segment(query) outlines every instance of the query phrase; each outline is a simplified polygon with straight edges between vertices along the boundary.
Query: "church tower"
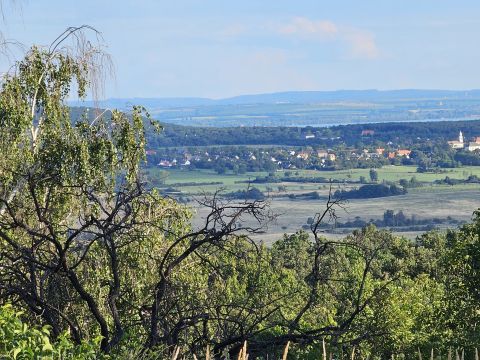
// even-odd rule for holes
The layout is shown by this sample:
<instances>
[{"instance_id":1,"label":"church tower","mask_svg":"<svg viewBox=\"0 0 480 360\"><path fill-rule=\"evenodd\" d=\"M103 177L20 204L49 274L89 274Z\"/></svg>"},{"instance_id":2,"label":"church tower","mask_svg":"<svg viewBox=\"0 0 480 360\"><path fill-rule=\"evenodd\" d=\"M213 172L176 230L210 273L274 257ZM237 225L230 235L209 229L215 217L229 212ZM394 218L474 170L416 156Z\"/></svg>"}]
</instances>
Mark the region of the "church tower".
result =
<instances>
[{"instance_id":1,"label":"church tower","mask_svg":"<svg viewBox=\"0 0 480 360\"><path fill-rule=\"evenodd\" d=\"M459 134L458 140L460 143L464 143L464 139L462 131L460 131Z\"/></svg>"}]
</instances>

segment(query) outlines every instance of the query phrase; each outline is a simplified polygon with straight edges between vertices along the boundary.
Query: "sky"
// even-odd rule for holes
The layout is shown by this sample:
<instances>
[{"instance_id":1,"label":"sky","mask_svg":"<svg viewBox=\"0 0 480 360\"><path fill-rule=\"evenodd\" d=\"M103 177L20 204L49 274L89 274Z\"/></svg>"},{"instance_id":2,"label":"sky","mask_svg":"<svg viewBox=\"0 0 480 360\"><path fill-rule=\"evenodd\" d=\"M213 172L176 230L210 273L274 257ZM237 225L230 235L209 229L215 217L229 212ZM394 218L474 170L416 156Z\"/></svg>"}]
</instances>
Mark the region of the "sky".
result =
<instances>
[{"instance_id":1,"label":"sky","mask_svg":"<svg viewBox=\"0 0 480 360\"><path fill-rule=\"evenodd\" d=\"M402 89L409 88L466 90L480 87L480 0L214 0L25 0L4 8L4 17L0 28L6 37L17 40L27 46L34 44L47 45L67 27L88 24L99 30L115 65L115 77L107 81L103 97L200 97L223 98L235 95L300 90L372 89Z\"/></svg>"}]
</instances>

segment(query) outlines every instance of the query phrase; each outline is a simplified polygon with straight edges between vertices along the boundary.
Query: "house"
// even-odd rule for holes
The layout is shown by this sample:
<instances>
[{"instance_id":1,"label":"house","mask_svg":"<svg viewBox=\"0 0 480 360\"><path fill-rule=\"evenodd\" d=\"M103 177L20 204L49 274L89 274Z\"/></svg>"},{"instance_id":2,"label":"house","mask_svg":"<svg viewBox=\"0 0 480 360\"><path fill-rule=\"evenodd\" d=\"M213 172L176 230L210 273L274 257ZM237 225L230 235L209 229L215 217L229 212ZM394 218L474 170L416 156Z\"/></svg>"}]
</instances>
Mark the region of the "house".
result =
<instances>
[{"instance_id":1,"label":"house","mask_svg":"<svg viewBox=\"0 0 480 360\"><path fill-rule=\"evenodd\" d=\"M165 167L172 167L172 163L170 161L166 160L161 160L158 165L158 166Z\"/></svg>"},{"instance_id":2,"label":"house","mask_svg":"<svg viewBox=\"0 0 480 360\"><path fill-rule=\"evenodd\" d=\"M376 154L379 155L383 155L385 151L385 149L383 148L376 148L375 151Z\"/></svg>"},{"instance_id":3,"label":"house","mask_svg":"<svg viewBox=\"0 0 480 360\"><path fill-rule=\"evenodd\" d=\"M474 141L470 142L466 148L469 151L473 151L480 150L480 137L476 137L475 136Z\"/></svg>"},{"instance_id":4,"label":"house","mask_svg":"<svg viewBox=\"0 0 480 360\"><path fill-rule=\"evenodd\" d=\"M146 150L146 155L156 155L157 152L154 150Z\"/></svg>"},{"instance_id":5,"label":"house","mask_svg":"<svg viewBox=\"0 0 480 360\"><path fill-rule=\"evenodd\" d=\"M305 139L311 139L315 138L315 135L311 134L307 134L309 135L305 135Z\"/></svg>"},{"instance_id":6,"label":"house","mask_svg":"<svg viewBox=\"0 0 480 360\"><path fill-rule=\"evenodd\" d=\"M394 159L396 157L396 153L394 152L389 152L388 155L388 159Z\"/></svg>"},{"instance_id":7,"label":"house","mask_svg":"<svg viewBox=\"0 0 480 360\"><path fill-rule=\"evenodd\" d=\"M470 142L468 145L467 150L470 151L480 150L480 142L476 142L477 141L473 142Z\"/></svg>"},{"instance_id":8,"label":"house","mask_svg":"<svg viewBox=\"0 0 480 360\"><path fill-rule=\"evenodd\" d=\"M396 152L396 154L397 156L409 158L410 154L411 154L411 150L405 149L401 149Z\"/></svg>"},{"instance_id":9,"label":"house","mask_svg":"<svg viewBox=\"0 0 480 360\"><path fill-rule=\"evenodd\" d=\"M373 131L375 130L362 130L361 135L362 136L373 136L375 132Z\"/></svg>"},{"instance_id":10,"label":"house","mask_svg":"<svg viewBox=\"0 0 480 360\"><path fill-rule=\"evenodd\" d=\"M335 161L336 159L336 155L334 153L330 153L327 155L327 159L331 161Z\"/></svg>"},{"instance_id":11,"label":"house","mask_svg":"<svg viewBox=\"0 0 480 360\"><path fill-rule=\"evenodd\" d=\"M302 151L297 154L297 158L304 160L307 160L309 157L309 153L304 151Z\"/></svg>"},{"instance_id":12,"label":"house","mask_svg":"<svg viewBox=\"0 0 480 360\"><path fill-rule=\"evenodd\" d=\"M320 158L327 158L328 154L328 151L324 150L318 150L317 152L317 156Z\"/></svg>"}]
</instances>

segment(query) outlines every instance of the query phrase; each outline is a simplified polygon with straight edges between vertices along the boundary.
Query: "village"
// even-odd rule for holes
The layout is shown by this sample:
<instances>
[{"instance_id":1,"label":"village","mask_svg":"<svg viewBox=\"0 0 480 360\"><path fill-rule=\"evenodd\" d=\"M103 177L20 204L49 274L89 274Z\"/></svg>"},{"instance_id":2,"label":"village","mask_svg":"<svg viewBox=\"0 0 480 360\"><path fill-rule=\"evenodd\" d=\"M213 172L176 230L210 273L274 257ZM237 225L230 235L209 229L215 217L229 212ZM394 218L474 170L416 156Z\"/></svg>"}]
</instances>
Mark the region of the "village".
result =
<instances>
[{"instance_id":1,"label":"village","mask_svg":"<svg viewBox=\"0 0 480 360\"><path fill-rule=\"evenodd\" d=\"M328 170L347 167L379 167L388 163L400 164L411 158L412 149L402 148L390 141L382 146L347 147L340 143L336 146L327 149L316 146L289 147L285 146L278 147L244 146L181 147L177 148L151 149L146 151L149 166L157 166L163 168L192 168L215 169L220 172L231 170L241 173L247 171L269 171L287 169L323 169ZM364 138L373 136L374 132L370 130L363 130L360 135Z\"/></svg>"}]
</instances>

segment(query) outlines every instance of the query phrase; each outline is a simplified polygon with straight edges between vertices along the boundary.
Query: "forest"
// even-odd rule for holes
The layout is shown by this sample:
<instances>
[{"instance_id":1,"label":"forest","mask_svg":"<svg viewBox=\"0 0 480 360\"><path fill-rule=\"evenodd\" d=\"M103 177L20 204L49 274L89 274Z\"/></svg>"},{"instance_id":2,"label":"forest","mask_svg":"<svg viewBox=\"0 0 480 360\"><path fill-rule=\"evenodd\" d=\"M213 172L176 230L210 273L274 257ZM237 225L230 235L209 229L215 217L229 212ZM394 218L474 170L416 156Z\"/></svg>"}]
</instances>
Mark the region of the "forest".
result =
<instances>
[{"instance_id":1,"label":"forest","mask_svg":"<svg viewBox=\"0 0 480 360\"><path fill-rule=\"evenodd\" d=\"M264 127L260 126L252 127L229 127L225 128L182 126L165 123L163 132L157 136L147 126L147 134L150 148L189 146L234 145L263 145L316 146L330 147L340 140L348 146L355 146L359 147L377 142L398 141L399 145L410 146L416 143L420 139L446 142L447 140L456 139L460 130L468 130L469 136L477 136L480 132L480 120L470 120L468 121L444 121L388 123L356 124L325 127ZM373 130L374 134L367 136L361 136L362 130ZM305 137L309 135L315 135L314 139Z\"/></svg>"}]
</instances>

